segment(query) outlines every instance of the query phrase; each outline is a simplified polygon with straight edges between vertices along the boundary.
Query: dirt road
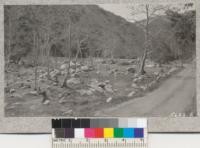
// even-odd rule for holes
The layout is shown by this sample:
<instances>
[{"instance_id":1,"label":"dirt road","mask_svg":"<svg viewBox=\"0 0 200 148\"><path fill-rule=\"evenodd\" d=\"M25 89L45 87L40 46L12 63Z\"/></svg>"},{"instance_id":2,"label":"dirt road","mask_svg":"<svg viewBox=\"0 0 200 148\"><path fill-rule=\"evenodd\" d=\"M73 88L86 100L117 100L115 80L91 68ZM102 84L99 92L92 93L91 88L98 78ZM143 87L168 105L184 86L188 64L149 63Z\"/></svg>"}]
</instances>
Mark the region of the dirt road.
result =
<instances>
[{"instance_id":1,"label":"dirt road","mask_svg":"<svg viewBox=\"0 0 200 148\"><path fill-rule=\"evenodd\" d=\"M108 110L99 111L96 113L96 117L97 115L104 116L155 116L153 117L160 116L169 116L173 114L171 113L178 113L176 114L184 113L189 116L191 112L195 113L195 99L196 95L195 78L195 69L192 64L188 64L183 66L186 67L180 72L172 76L168 79L162 83L160 87L152 92L149 93L142 97L134 99L116 106L112 108L106 109Z\"/></svg>"}]
</instances>

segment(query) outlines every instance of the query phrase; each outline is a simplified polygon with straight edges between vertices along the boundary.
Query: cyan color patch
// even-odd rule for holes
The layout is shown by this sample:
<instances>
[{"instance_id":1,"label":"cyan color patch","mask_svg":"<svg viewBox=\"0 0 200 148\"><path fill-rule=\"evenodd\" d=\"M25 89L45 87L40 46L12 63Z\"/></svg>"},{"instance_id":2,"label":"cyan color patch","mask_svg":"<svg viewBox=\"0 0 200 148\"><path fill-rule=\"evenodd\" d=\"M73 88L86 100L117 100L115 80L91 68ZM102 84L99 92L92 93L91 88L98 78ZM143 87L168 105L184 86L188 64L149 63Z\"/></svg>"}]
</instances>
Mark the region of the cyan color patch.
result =
<instances>
[{"instance_id":1,"label":"cyan color patch","mask_svg":"<svg viewBox=\"0 0 200 148\"><path fill-rule=\"evenodd\" d=\"M123 137L126 138L134 138L135 137L134 134L134 128L124 128L123 131Z\"/></svg>"}]
</instances>

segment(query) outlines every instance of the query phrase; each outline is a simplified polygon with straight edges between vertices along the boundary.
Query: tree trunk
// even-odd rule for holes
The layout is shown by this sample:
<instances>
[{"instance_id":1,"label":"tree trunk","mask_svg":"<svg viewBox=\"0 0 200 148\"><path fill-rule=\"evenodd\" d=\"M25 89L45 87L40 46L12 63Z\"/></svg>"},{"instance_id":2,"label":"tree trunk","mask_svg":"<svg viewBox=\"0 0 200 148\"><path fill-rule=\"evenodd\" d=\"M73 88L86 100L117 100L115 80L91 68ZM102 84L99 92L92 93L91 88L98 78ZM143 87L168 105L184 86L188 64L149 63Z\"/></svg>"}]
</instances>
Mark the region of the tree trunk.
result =
<instances>
[{"instance_id":1,"label":"tree trunk","mask_svg":"<svg viewBox=\"0 0 200 148\"><path fill-rule=\"evenodd\" d=\"M50 53L49 40L49 33L47 33L47 37L46 41L47 39L46 43L47 57L47 77L49 81L50 79Z\"/></svg>"},{"instance_id":2,"label":"tree trunk","mask_svg":"<svg viewBox=\"0 0 200 148\"><path fill-rule=\"evenodd\" d=\"M34 33L34 46L35 54L34 61L35 59L34 64L35 68L34 72L35 76L35 81L34 79L35 83L34 90L37 90L37 86L38 88L37 83L37 79L38 75L37 77L37 72L38 66L37 68L38 64L37 61L38 63L38 51L37 53L38 47L38 41L35 31Z\"/></svg>"},{"instance_id":3,"label":"tree trunk","mask_svg":"<svg viewBox=\"0 0 200 148\"><path fill-rule=\"evenodd\" d=\"M63 88L64 87L69 87L67 85L67 81L70 74L71 62L71 22L69 22L69 35L68 33L69 39L69 45L68 43L69 47L68 50L69 48L69 60L68 64L67 73L64 79L63 83L61 87Z\"/></svg>"},{"instance_id":4,"label":"tree trunk","mask_svg":"<svg viewBox=\"0 0 200 148\"><path fill-rule=\"evenodd\" d=\"M149 4L146 4L146 21L145 36L145 47L143 55L140 61L138 73L140 75L142 75L146 73L144 69L145 65L145 62L147 57L147 53L149 49Z\"/></svg>"},{"instance_id":5,"label":"tree trunk","mask_svg":"<svg viewBox=\"0 0 200 148\"><path fill-rule=\"evenodd\" d=\"M78 39L77 44L77 48L78 48L75 59L75 73L77 69L77 62L78 56L80 52L80 43Z\"/></svg>"}]
</instances>

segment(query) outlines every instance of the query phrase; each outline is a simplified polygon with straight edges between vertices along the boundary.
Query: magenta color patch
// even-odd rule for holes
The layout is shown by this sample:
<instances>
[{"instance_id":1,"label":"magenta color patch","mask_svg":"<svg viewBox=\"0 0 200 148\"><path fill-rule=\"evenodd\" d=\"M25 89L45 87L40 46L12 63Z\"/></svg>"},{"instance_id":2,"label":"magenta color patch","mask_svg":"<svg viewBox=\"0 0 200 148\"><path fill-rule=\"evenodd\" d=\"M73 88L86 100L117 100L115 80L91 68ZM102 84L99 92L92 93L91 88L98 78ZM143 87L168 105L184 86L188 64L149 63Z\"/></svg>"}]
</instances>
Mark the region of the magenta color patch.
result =
<instances>
[{"instance_id":1,"label":"magenta color patch","mask_svg":"<svg viewBox=\"0 0 200 148\"><path fill-rule=\"evenodd\" d=\"M85 128L85 138L95 138L95 128Z\"/></svg>"}]
</instances>

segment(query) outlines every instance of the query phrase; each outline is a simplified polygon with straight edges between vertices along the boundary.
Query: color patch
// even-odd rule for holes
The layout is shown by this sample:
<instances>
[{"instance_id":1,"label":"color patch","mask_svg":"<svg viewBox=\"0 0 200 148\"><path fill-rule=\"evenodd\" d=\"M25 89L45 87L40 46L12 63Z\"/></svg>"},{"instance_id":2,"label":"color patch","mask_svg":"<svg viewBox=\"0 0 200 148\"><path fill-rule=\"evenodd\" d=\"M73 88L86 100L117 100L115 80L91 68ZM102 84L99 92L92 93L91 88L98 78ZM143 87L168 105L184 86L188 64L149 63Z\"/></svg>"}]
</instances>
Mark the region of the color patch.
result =
<instances>
[{"instance_id":1,"label":"color patch","mask_svg":"<svg viewBox=\"0 0 200 148\"><path fill-rule=\"evenodd\" d=\"M52 128L61 128L61 119L52 119Z\"/></svg>"},{"instance_id":2,"label":"color patch","mask_svg":"<svg viewBox=\"0 0 200 148\"><path fill-rule=\"evenodd\" d=\"M90 128L90 119L81 119L80 124L81 122L81 128Z\"/></svg>"},{"instance_id":3,"label":"color patch","mask_svg":"<svg viewBox=\"0 0 200 148\"><path fill-rule=\"evenodd\" d=\"M95 128L95 138L103 138L104 136L104 129L102 128Z\"/></svg>"},{"instance_id":4,"label":"color patch","mask_svg":"<svg viewBox=\"0 0 200 148\"><path fill-rule=\"evenodd\" d=\"M124 128L128 127L128 119L124 118L119 118L118 121L119 119L118 124L119 129L120 128Z\"/></svg>"},{"instance_id":5,"label":"color patch","mask_svg":"<svg viewBox=\"0 0 200 148\"><path fill-rule=\"evenodd\" d=\"M126 138L134 138L135 137L134 134L134 128L124 128L123 131L123 137Z\"/></svg>"},{"instance_id":6,"label":"color patch","mask_svg":"<svg viewBox=\"0 0 200 148\"><path fill-rule=\"evenodd\" d=\"M74 138L74 129L72 128L65 128L65 138Z\"/></svg>"},{"instance_id":7,"label":"color patch","mask_svg":"<svg viewBox=\"0 0 200 148\"><path fill-rule=\"evenodd\" d=\"M74 133L75 136L73 137L78 138L85 138L84 135L84 129L82 128L75 128L74 132L75 134Z\"/></svg>"},{"instance_id":8,"label":"color patch","mask_svg":"<svg viewBox=\"0 0 200 148\"><path fill-rule=\"evenodd\" d=\"M55 134L56 138L64 138L65 136L65 130L62 128L57 128L53 131L55 131Z\"/></svg>"},{"instance_id":9,"label":"color patch","mask_svg":"<svg viewBox=\"0 0 200 148\"><path fill-rule=\"evenodd\" d=\"M123 138L123 128L114 128L114 137L117 138Z\"/></svg>"},{"instance_id":10,"label":"color patch","mask_svg":"<svg viewBox=\"0 0 200 148\"><path fill-rule=\"evenodd\" d=\"M113 128L104 128L104 138L113 138L114 136L114 132Z\"/></svg>"},{"instance_id":11,"label":"color patch","mask_svg":"<svg viewBox=\"0 0 200 148\"><path fill-rule=\"evenodd\" d=\"M80 119L72 119L72 128L80 128L81 124L80 126Z\"/></svg>"},{"instance_id":12,"label":"color patch","mask_svg":"<svg viewBox=\"0 0 200 148\"><path fill-rule=\"evenodd\" d=\"M85 138L95 138L95 129L93 128L85 128L84 132L85 131L84 135L85 133Z\"/></svg>"},{"instance_id":13,"label":"color patch","mask_svg":"<svg viewBox=\"0 0 200 148\"><path fill-rule=\"evenodd\" d=\"M61 127L64 128L71 128L72 126L72 120L70 119L65 119L61 120Z\"/></svg>"},{"instance_id":14,"label":"color patch","mask_svg":"<svg viewBox=\"0 0 200 148\"><path fill-rule=\"evenodd\" d=\"M136 128L134 129L135 137L136 138L143 138L144 136L144 129L142 128Z\"/></svg>"}]
</instances>

